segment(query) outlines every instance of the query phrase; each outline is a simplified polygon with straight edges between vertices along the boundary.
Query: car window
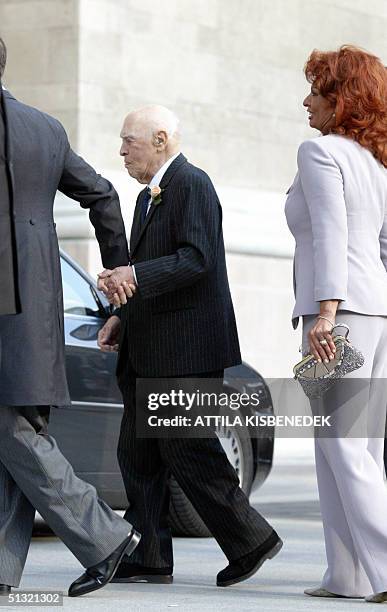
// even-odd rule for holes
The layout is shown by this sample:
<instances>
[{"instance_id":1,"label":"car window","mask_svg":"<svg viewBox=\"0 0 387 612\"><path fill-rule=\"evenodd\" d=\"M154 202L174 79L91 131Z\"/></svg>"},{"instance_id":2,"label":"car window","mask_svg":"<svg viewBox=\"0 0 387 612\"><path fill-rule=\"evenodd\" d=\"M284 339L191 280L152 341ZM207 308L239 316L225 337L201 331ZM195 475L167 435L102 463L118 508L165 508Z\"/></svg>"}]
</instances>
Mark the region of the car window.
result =
<instances>
[{"instance_id":1,"label":"car window","mask_svg":"<svg viewBox=\"0 0 387 612\"><path fill-rule=\"evenodd\" d=\"M61 264L63 291L64 307L64 312L68 314L92 316L98 316L98 307L91 292L89 283L65 260L61 257Z\"/></svg>"}]
</instances>

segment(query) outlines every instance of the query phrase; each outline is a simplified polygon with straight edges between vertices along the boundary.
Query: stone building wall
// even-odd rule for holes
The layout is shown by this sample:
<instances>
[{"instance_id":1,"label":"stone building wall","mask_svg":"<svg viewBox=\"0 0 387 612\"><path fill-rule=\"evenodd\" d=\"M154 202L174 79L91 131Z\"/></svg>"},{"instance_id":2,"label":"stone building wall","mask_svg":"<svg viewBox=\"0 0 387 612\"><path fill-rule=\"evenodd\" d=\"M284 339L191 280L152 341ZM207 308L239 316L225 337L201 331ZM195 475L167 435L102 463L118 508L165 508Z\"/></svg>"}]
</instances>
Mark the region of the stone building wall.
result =
<instances>
[{"instance_id":1,"label":"stone building wall","mask_svg":"<svg viewBox=\"0 0 387 612\"><path fill-rule=\"evenodd\" d=\"M387 65L387 1L378 0L0 0L0 32L10 48L6 84L19 98L57 116L64 123L74 147L117 185L128 230L138 185L126 175L118 155L120 126L127 111L149 102L169 105L181 118L184 152L192 162L204 168L213 179L223 202L225 235L230 278L244 357L267 376L286 376L297 357L299 334L293 332L289 322L293 303L291 261L293 243L283 218L284 195L295 174L297 147L303 139L316 135L308 128L302 101L308 89L301 69L312 48L334 48L344 43L354 43L377 53ZM56 213L62 245L94 273L101 267L98 250L83 211L75 204L59 197Z\"/></svg>"}]
</instances>

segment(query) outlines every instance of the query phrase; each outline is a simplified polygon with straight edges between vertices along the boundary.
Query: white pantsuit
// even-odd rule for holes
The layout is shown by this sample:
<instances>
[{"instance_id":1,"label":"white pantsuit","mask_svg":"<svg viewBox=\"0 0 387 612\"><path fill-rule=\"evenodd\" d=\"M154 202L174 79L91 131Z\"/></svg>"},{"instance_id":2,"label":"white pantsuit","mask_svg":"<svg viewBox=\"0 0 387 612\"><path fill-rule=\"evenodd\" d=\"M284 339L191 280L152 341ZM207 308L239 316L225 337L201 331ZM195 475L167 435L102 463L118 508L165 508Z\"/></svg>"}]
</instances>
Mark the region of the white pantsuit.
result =
<instances>
[{"instance_id":1,"label":"white pantsuit","mask_svg":"<svg viewBox=\"0 0 387 612\"><path fill-rule=\"evenodd\" d=\"M350 327L350 338L352 343L361 350L365 358L364 366L348 375L348 378L359 377L369 382L369 400L364 408L366 420L378 423L378 431L373 431L374 436L379 433L380 437L335 437L335 431L330 432L332 437L318 438L315 442L316 468L327 555L328 567L321 586L332 592L348 596L365 596L371 593L387 590L387 489L384 482L383 450L384 446L384 429L387 406L387 317L369 316L339 310L336 319L337 323L344 322ZM335 394L333 389L319 401L329 402L328 412L336 414L340 409L347 412L352 406L335 404ZM303 320L303 346L307 345L307 334L315 321L315 316L305 316ZM336 386L344 383L338 380Z\"/></svg>"},{"instance_id":2,"label":"white pantsuit","mask_svg":"<svg viewBox=\"0 0 387 612\"><path fill-rule=\"evenodd\" d=\"M294 267L294 285L296 302L292 317L295 328L301 316L303 321L303 348L308 352L309 346L307 334L316 321L322 300L340 300L335 322L347 323L350 328L350 341L362 351L366 361L362 367L336 383L322 398L311 402L312 411L334 415L334 425L328 437L317 437L315 443L316 466L328 566L321 586L329 591L343 596L363 596L387 590L387 491L384 481L383 450L387 400L387 170L363 147L349 138L335 135L327 135L302 143L298 153L298 173L289 193L286 205L287 222L296 240ZM361 393L352 396L348 391L352 383L363 386Z\"/></svg>"}]
</instances>

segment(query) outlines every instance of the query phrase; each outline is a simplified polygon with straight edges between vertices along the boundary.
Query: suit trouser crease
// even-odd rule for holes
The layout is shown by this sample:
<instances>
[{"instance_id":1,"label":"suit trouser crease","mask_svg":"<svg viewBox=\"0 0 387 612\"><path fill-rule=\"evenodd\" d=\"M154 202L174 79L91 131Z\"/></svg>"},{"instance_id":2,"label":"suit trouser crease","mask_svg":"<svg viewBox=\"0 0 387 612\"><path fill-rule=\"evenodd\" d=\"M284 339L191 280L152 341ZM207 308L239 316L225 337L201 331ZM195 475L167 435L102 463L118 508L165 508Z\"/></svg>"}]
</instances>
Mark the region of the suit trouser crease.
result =
<instances>
[{"instance_id":1,"label":"suit trouser crease","mask_svg":"<svg viewBox=\"0 0 387 612\"><path fill-rule=\"evenodd\" d=\"M35 509L77 558L84 567L89 567L103 560L121 544L131 529L127 522L115 514L106 503L98 498L94 487L76 476L70 464L60 451L55 441L47 432L47 421L41 416L39 407L31 407L1 406L0 411L0 432L1 436L0 457L2 472L6 484L20 500L16 507L10 507L8 512L3 513L0 526L0 540L3 545L0 552L0 581L11 586L18 586L29 547ZM23 513L28 517L23 537L20 530L19 519ZM12 541L18 541L18 550L12 550Z\"/></svg>"},{"instance_id":2,"label":"suit trouser crease","mask_svg":"<svg viewBox=\"0 0 387 612\"><path fill-rule=\"evenodd\" d=\"M315 440L316 456L316 467L324 529L328 567L323 579L322 586L330 591L344 595L357 595L364 596L370 593L387 590L387 525L385 519L387 508L387 491L384 480L383 450L384 440L384 427L387 405L387 317L368 316L338 310L336 321L348 323L350 330L350 340L365 356L365 365L335 385L344 385L346 379L362 379L368 382L363 395L353 399L353 406L360 422L366 424L374 437L355 437L361 430L352 429L347 436L325 438L320 437ZM351 403L342 404L344 396L339 387L325 394L323 400L329 413L334 414L338 424L345 410L351 409ZM307 345L307 334L315 320L315 316L304 317L303 344ZM357 413L359 400L364 412ZM350 380L349 384L357 381Z\"/></svg>"}]
</instances>

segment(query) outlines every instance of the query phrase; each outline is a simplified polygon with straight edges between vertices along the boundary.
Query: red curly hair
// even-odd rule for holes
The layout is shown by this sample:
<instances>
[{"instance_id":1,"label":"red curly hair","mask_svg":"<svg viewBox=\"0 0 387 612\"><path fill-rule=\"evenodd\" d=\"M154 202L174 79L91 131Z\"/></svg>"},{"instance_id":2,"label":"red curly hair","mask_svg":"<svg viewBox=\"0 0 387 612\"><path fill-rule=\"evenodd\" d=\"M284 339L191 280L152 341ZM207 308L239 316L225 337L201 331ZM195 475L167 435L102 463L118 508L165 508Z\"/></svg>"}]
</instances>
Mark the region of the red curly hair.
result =
<instances>
[{"instance_id":1,"label":"red curly hair","mask_svg":"<svg viewBox=\"0 0 387 612\"><path fill-rule=\"evenodd\" d=\"M361 49L351 45L343 45L337 51L325 52L314 50L311 54L305 66L304 70L307 81L312 84L319 90L320 94L330 101L335 109L336 123L329 133L350 137L369 150L387 168L387 70L379 58Z\"/></svg>"}]
</instances>

